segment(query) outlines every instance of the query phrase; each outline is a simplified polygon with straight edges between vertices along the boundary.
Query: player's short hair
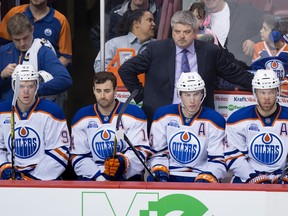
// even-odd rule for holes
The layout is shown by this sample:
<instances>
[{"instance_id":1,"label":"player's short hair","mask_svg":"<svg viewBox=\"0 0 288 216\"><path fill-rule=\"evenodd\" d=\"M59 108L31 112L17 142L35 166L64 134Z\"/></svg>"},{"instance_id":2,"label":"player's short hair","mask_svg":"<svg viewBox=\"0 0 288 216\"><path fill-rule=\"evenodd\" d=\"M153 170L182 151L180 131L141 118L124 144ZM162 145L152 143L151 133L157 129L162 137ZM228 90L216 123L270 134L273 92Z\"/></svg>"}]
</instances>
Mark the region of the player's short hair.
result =
<instances>
[{"instance_id":1,"label":"player's short hair","mask_svg":"<svg viewBox=\"0 0 288 216\"><path fill-rule=\"evenodd\" d=\"M177 24L188 25L192 27L192 28L195 32L198 31L197 19L196 18L189 10L185 10L181 11L178 11L172 16L171 21L171 27L174 28L175 24Z\"/></svg>"},{"instance_id":2,"label":"player's short hair","mask_svg":"<svg viewBox=\"0 0 288 216\"><path fill-rule=\"evenodd\" d=\"M117 79L116 77L112 72L102 71L103 72L99 72L95 73L93 80L93 84L101 84L105 83L105 82L110 80L112 82L113 88L114 89L116 89L117 83Z\"/></svg>"},{"instance_id":3,"label":"player's short hair","mask_svg":"<svg viewBox=\"0 0 288 216\"><path fill-rule=\"evenodd\" d=\"M24 14L20 13L17 13L9 19L7 23L7 30L10 36L14 35L18 35L28 30L32 32L33 31L33 27L28 17Z\"/></svg>"}]
</instances>

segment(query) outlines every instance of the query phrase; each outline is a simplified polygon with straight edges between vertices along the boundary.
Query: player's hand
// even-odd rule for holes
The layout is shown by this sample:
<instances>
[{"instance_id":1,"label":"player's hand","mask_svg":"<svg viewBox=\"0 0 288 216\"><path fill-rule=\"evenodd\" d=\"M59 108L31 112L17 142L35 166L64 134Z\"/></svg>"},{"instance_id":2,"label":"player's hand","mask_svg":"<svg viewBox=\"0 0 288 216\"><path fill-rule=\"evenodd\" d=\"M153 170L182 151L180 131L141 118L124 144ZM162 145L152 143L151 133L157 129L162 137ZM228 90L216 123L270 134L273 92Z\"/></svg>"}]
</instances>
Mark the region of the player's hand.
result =
<instances>
[{"instance_id":1,"label":"player's hand","mask_svg":"<svg viewBox=\"0 0 288 216\"><path fill-rule=\"evenodd\" d=\"M147 178L147 182L159 181L160 182L168 182L169 178L169 172L166 166L158 165L157 165L152 168L152 172L154 173L155 177L151 175L150 174Z\"/></svg>"},{"instance_id":2,"label":"player's hand","mask_svg":"<svg viewBox=\"0 0 288 216\"><path fill-rule=\"evenodd\" d=\"M111 178L116 180L120 178L122 175L126 173L127 169L129 166L129 161L127 157L123 154L119 153L114 157L116 158L110 157L105 160L104 167L104 174ZM105 177L106 179L106 176Z\"/></svg>"},{"instance_id":3,"label":"player's hand","mask_svg":"<svg viewBox=\"0 0 288 216\"><path fill-rule=\"evenodd\" d=\"M244 41L243 46L242 46L244 54L248 56L252 56L254 52L255 44L254 42L248 39L249 40Z\"/></svg>"},{"instance_id":4,"label":"player's hand","mask_svg":"<svg viewBox=\"0 0 288 216\"><path fill-rule=\"evenodd\" d=\"M8 64L2 71L1 74L1 78L4 79L8 79L6 78L11 77L12 73L13 73L15 68L17 65L16 63L10 63L12 64Z\"/></svg>"},{"instance_id":5,"label":"player's hand","mask_svg":"<svg viewBox=\"0 0 288 216\"><path fill-rule=\"evenodd\" d=\"M248 176L250 176L250 178L246 180L246 183L251 184L271 184L271 180L270 179L267 175L263 174L256 173L252 173Z\"/></svg>"},{"instance_id":6,"label":"player's hand","mask_svg":"<svg viewBox=\"0 0 288 216\"><path fill-rule=\"evenodd\" d=\"M12 174L12 164L10 163L7 163L3 164L0 168L0 179L5 180L14 180ZM15 180L23 180L23 179L20 172L16 170L15 171Z\"/></svg>"},{"instance_id":7,"label":"player's hand","mask_svg":"<svg viewBox=\"0 0 288 216\"><path fill-rule=\"evenodd\" d=\"M288 184L288 175L284 175L282 179L280 181L280 178L281 174L278 174L277 176L276 174L272 180L272 184Z\"/></svg>"},{"instance_id":8,"label":"player's hand","mask_svg":"<svg viewBox=\"0 0 288 216\"><path fill-rule=\"evenodd\" d=\"M202 172L195 178L194 182L201 183L218 183L218 179L210 172Z\"/></svg>"}]
</instances>

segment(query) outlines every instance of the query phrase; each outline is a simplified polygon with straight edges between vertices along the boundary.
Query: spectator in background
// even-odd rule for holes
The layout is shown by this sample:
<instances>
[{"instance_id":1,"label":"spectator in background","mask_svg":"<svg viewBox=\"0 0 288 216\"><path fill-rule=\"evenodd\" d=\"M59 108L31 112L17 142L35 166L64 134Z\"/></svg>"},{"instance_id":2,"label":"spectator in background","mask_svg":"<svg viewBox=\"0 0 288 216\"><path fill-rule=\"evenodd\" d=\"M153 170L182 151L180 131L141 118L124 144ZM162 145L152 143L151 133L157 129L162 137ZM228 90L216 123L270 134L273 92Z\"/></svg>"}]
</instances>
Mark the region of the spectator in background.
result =
<instances>
[{"instance_id":1,"label":"spectator in background","mask_svg":"<svg viewBox=\"0 0 288 216\"><path fill-rule=\"evenodd\" d=\"M11 42L11 38L7 30L7 23L9 19L17 13L22 13L27 16L34 27L34 31L33 34L35 38L44 38L50 41L54 48L61 63L66 67L71 63L72 59L72 44L70 28L69 24L65 16L58 11L48 6L48 0L30 0L30 4L26 4L14 7L9 11L3 19L0 25L0 44L3 45Z\"/></svg>"},{"instance_id":2,"label":"spectator in background","mask_svg":"<svg viewBox=\"0 0 288 216\"><path fill-rule=\"evenodd\" d=\"M127 143L124 139L119 138L118 143L115 139L115 135L116 121L120 111L124 104L115 98L116 92L116 86L117 80L113 73L109 72L99 72L94 74L93 85L93 92L95 96L96 103L82 108L76 113L72 121L72 133L73 141L71 149L71 161L76 174L80 180L91 180L95 181L114 180L142 180L142 172L144 167ZM144 162L150 153L150 148L147 136L147 121L144 113L138 106L129 104L122 116L119 128L124 132L134 145ZM114 145L115 140L117 143L116 154L113 158Z\"/></svg>"},{"instance_id":3,"label":"spectator in background","mask_svg":"<svg viewBox=\"0 0 288 216\"><path fill-rule=\"evenodd\" d=\"M176 85L177 95L182 100L180 104L167 105L158 109L154 116L150 134L151 148L153 153L149 160L150 167L156 176L160 181L179 182L193 182L216 183L225 177L226 173L226 166L224 160L224 149L223 142L225 131L225 119L216 111L201 105L206 95L206 90L204 81L197 72L182 73ZM153 177L149 175L147 181L154 181Z\"/></svg>"},{"instance_id":4,"label":"spectator in background","mask_svg":"<svg viewBox=\"0 0 288 216\"><path fill-rule=\"evenodd\" d=\"M238 84L251 90L251 82L253 75L227 59L215 44L205 42L197 40L198 27L196 17L188 10L186 11L179 11L174 14L171 20L172 34L172 38L164 40L154 41L150 42L142 53L124 62L118 71L121 78L127 89L131 92L136 89L139 89L139 93L134 100L138 103L143 100L143 104L142 108L147 116L148 122L148 127L151 123L154 112L161 106L178 103L181 101L177 96L175 85L182 72L189 71L197 71L203 79L206 85L207 91L207 95L202 105L214 108L214 89L217 76L222 77L233 83ZM137 74L145 73L145 86L140 83Z\"/></svg>"},{"instance_id":5,"label":"spectator in background","mask_svg":"<svg viewBox=\"0 0 288 216\"><path fill-rule=\"evenodd\" d=\"M271 70L258 70L252 82L253 90L253 94L256 98L257 104L242 108L236 111L228 118L226 126L227 144L225 147L225 159L227 166L234 174L231 182L236 183L263 184L278 183L288 183L288 177L286 173L283 179L279 180L280 176L287 165L287 159L288 151L287 144L288 140L287 133L287 128L288 108L284 106L279 105L277 101L280 94L280 82L275 72Z\"/></svg>"},{"instance_id":6,"label":"spectator in background","mask_svg":"<svg viewBox=\"0 0 288 216\"><path fill-rule=\"evenodd\" d=\"M1 73L0 86L0 101L7 99L11 99L13 96L13 92L11 86L11 76L17 64L32 64L36 69L38 71L42 70L47 72L54 78L39 85L38 94L42 96L56 95L66 90L72 86L72 81L71 76L52 50L52 45L45 40L34 38L33 35L34 28L25 14L18 13L9 19L7 25L8 32L12 40L13 41L0 47L0 69Z\"/></svg>"},{"instance_id":7,"label":"spectator in background","mask_svg":"<svg viewBox=\"0 0 288 216\"><path fill-rule=\"evenodd\" d=\"M271 14L266 14L264 17L263 26L260 32L262 41L256 44L252 62L252 70L257 71L255 70L262 69L270 69L276 72L279 79L282 80L285 78L287 79L288 69L288 45L285 41L283 37L288 31L288 18L275 17Z\"/></svg>"},{"instance_id":8,"label":"spectator in background","mask_svg":"<svg viewBox=\"0 0 288 216\"><path fill-rule=\"evenodd\" d=\"M229 52L233 53L236 59L243 61L249 66L251 65L251 57L253 53L254 47L256 42L260 41L259 33L262 23L262 13L255 8L252 4L246 3L240 3L232 2L221 0L203 0L207 8L208 15L205 22L205 26L207 24L216 35L222 47L227 48Z\"/></svg>"},{"instance_id":9,"label":"spectator in background","mask_svg":"<svg viewBox=\"0 0 288 216\"><path fill-rule=\"evenodd\" d=\"M154 2L153 0L125 0L124 2L113 9L113 11L110 16L109 23L108 33L106 36L106 41L111 39L115 37L123 35L123 33L120 28L119 25L123 16L126 11L131 10L141 9L148 10L152 13L154 17L154 21L156 24L156 26L158 26L160 19L160 14L161 12L159 8ZM91 29L91 39L93 44L97 51L100 47L100 26L96 26Z\"/></svg>"},{"instance_id":10,"label":"spectator in background","mask_svg":"<svg viewBox=\"0 0 288 216\"><path fill-rule=\"evenodd\" d=\"M123 32L124 36L116 37L106 42L105 47L105 70L107 70L107 66L111 61L116 54L117 49L124 48L133 48L136 54L141 53L146 47L146 46L155 35L155 24L153 14L149 11L141 9L135 9L137 10L130 11L130 10L125 13L123 17L123 21L120 25ZM100 51L97 56L95 60L94 67L95 72L101 71L101 61L100 57L101 55Z\"/></svg>"},{"instance_id":11,"label":"spectator in background","mask_svg":"<svg viewBox=\"0 0 288 216\"><path fill-rule=\"evenodd\" d=\"M197 39L200 39L201 41L201 37L203 37L202 40L205 36L203 35L206 35L207 40L205 41L215 43L213 44L218 45L218 40L216 36L211 29L210 29L202 24L204 24L205 16L206 18L205 3L203 2L196 2L192 3L189 9L189 10L196 18L197 19L198 31Z\"/></svg>"},{"instance_id":12,"label":"spectator in background","mask_svg":"<svg viewBox=\"0 0 288 216\"><path fill-rule=\"evenodd\" d=\"M53 46L60 61L68 70L71 70L72 54L72 44L70 28L69 24L65 16L58 11L54 9L50 6L48 6L48 0L30 0L30 4L26 4L15 7L10 10L4 18L2 23L0 25L0 44L4 44L11 41L9 33L7 31L7 23L10 18L17 13L22 13L26 15L34 27L34 32L33 34L35 38L44 38L50 42ZM58 94L54 101L64 109L66 101L68 97L68 93L65 91L60 94Z\"/></svg>"}]
</instances>

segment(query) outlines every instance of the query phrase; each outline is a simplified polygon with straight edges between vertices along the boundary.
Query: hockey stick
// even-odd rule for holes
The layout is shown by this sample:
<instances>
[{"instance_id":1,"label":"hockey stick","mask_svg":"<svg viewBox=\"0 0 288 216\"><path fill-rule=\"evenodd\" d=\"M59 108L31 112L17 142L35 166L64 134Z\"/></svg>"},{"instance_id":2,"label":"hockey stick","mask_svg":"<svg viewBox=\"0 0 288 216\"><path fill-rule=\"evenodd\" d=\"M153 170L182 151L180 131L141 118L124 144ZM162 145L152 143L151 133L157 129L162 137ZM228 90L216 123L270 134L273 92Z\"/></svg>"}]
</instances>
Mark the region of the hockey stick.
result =
<instances>
[{"instance_id":1,"label":"hockey stick","mask_svg":"<svg viewBox=\"0 0 288 216\"><path fill-rule=\"evenodd\" d=\"M11 176L12 180L15 180L15 117L14 115L15 111L15 107L19 92L20 80L19 74L16 74L15 84L14 89L14 93L12 101L11 110L11 157L11 166L12 164Z\"/></svg>"},{"instance_id":2,"label":"hockey stick","mask_svg":"<svg viewBox=\"0 0 288 216\"><path fill-rule=\"evenodd\" d=\"M286 167L283 171L276 183L277 184L282 184L282 181L285 175L287 175L288 171L288 167Z\"/></svg>"},{"instance_id":3,"label":"hockey stick","mask_svg":"<svg viewBox=\"0 0 288 216\"><path fill-rule=\"evenodd\" d=\"M138 89L135 89L130 95L125 102L121 108L118 114L117 120L116 123L116 133L119 129L119 126L122 116L130 103L138 93ZM115 133L114 143L114 147L113 150L112 157L115 158L117 149L117 138Z\"/></svg>"},{"instance_id":4,"label":"hockey stick","mask_svg":"<svg viewBox=\"0 0 288 216\"><path fill-rule=\"evenodd\" d=\"M124 135L124 139L137 157L144 167L151 176L153 176L154 180L158 182L159 182L159 180L155 175L149 168L145 161L144 162L138 152L129 139L126 135L125 133Z\"/></svg>"}]
</instances>

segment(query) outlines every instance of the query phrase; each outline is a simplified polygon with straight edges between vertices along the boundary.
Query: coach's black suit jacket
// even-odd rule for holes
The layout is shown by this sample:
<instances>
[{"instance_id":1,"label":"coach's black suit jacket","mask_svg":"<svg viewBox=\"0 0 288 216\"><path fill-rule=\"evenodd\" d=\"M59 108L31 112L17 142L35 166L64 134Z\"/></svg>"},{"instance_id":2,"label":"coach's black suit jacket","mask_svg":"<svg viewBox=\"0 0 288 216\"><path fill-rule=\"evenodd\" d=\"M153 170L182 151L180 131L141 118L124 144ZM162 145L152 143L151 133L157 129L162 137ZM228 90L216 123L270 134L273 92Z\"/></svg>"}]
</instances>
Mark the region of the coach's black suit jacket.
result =
<instances>
[{"instance_id":1,"label":"coach's black suit jacket","mask_svg":"<svg viewBox=\"0 0 288 216\"><path fill-rule=\"evenodd\" d=\"M119 74L127 89L131 92L138 87L141 90L135 99L137 103L143 100L142 110L146 113L149 125L152 121L154 112L160 107L165 105L172 104L174 91L175 75L176 46L173 39L168 39L151 42L148 44L147 49L138 55L125 62L119 69ZM214 88L217 75L234 84L237 84L251 90L251 84L253 75L233 63L228 61L217 46L213 44L196 40L194 40L198 67L198 72L205 82L207 93L207 95L203 103L204 106L214 108ZM145 87L143 87L136 76L141 73L145 73Z\"/></svg>"}]
</instances>

